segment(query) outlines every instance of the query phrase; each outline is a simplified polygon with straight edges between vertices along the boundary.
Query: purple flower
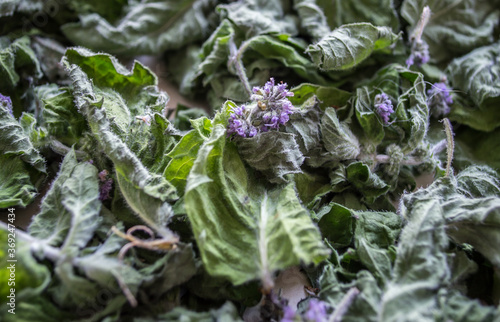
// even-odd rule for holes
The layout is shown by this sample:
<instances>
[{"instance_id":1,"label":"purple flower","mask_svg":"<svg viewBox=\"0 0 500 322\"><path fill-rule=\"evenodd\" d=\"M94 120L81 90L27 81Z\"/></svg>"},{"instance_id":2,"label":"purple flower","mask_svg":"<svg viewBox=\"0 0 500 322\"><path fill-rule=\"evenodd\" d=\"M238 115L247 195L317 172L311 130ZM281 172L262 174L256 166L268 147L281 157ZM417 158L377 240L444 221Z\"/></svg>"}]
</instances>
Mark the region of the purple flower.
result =
<instances>
[{"instance_id":1,"label":"purple flower","mask_svg":"<svg viewBox=\"0 0 500 322\"><path fill-rule=\"evenodd\" d=\"M295 310L293 308L289 306L285 306L283 309L283 317L281 320L281 322L293 322L295 318L296 314Z\"/></svg>"},{"instance_id":2,"label":"purple flower","mask_svg":"<svg viewBox=\"0 0 500 322\"><path fill-rule=\"evenodd\" d=\"M109 172L107 170L103 170L98 174L101 184L99 188L99 200L103 201L106 200L110 199L110 193L112 189L113 179L109 178L108 177Z\"/></svg>"},{"instance_id":3,"label":"purple flower","mask_svg":"<svg viewBox=\"0 0 500 322\"><path fill-rule=\"evenodd\" d=\"M243 137L252 137L256 135L258 131L254 126L250 123L248 114L245 105L238 106L240 107L235 107L231 110L231 114L228 121L228 129L227 133L229 136L233 134Z\"/></svg>"},{"instance_id":4,"label":"purple flower","mask_svg":"<svg viewBox=\"0 0 500 322\"><path fill-rule=\"evenodd\" d=\"M107 170L102 170L98 175L101 182L105 182L109 173L108 172Z\"/></svg>"},{"instance_id":5,"label":"purple flower","mask_svg":"<svg viewBox=\"0 0 500 322\"><path fill-rule=\"evenodd\" d=\"M295 94L287 90L287 84L282 82L276 85L275 81L272 77L263 87L254 87L252 91L253 93L250 98L253 102L250 108L244 105L232 108L228 123L228 135L235 135L243 137L252 137L261 132L266 132L272 129L278 130L281 125L285 125L289 120L289 115L293 113L293 104L287 99Z\"/></svg>"},{"instance_id":6,"label":"purple flower","mask_svg":"<svg viewBox=\"0 0 500 322\"><path fill-rule=\"evenodd\" d=\"M432 85L431 89L428 90L427 93L429 97L427 102L430 110L433 116L437 117L448 114L450 111L449 105L453 103L453 100L450 94L450 90L447 85L443 82L439 82Z\"/></svg>"},{"instance_id":7,"label":"purple flower","mask_svg":"<svg viewBox=\"0 0 500 322\"><path fill-rule=\"evenodd\" d=\"M11 97L5 96L4 97L1 93L0 96L0 104L6 108L11 116L15 116L13 114L12 106L12 102L10 98Z\"/></svg>"},{"instance_id":8,"label":"purple flower","mask_svg":"<svg viewBox=\"0 0 500 322\"><path fill-rule=\"evenodd\" d=\"M318 299L314 298L309 301L309 306L306 312L305 312L304 316L308 321L321 322L326 321L327 319L327 311L326 304Z\"/></svg>"},{"instance_id":9,"label":"purple flower","mask_svg":"<svg viewBox=\"0 0 500 322\"><path fill-rule=\"evenodd\" d=\"M428 62L430 58L429 53L429 49L428 45L424 40L420 39L418 40L413 42L412 45L411 49L411 53L407 60L406 59L406 64L408 68L413 65L415 65L418 67Z\"/></svg>"},{"instance_id":10,"label":"purple flower","mask_svg":"<svg viewBox=\"0 0 500 322\"><path fill-rule=\"evenodd\" d=\"M390 99L386 93L382 92L382 93L376 95L375 98L375 103L374 105L378 114L379 114L385 124L389 124L389 117L394 111L392 103Z\"/></svg>"},{"instance_id":11,"label":"purple flower","mask_svg":"<svg viewBox=\"0 0 500 322\"><path fill-rule=\"evenodd\" d=\"M99 192L99 200L104 201L110 199L110 193L112 189L113 179L110 178L100 185Z\"/></svg>"}]
</instances>

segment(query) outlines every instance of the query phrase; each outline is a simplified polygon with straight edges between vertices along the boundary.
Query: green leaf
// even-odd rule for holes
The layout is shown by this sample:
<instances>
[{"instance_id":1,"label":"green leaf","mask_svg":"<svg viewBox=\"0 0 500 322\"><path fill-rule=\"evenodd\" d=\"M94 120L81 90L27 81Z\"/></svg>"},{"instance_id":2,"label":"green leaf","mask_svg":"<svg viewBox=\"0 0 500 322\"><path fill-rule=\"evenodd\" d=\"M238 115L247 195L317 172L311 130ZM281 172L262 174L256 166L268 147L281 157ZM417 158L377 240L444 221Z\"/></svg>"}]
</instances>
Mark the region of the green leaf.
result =
<instances>
[{"instance_id":1,"label":"green leaf","mask_svg":"<svg viewBox=\"0 0 500 322\"><path fill-rule=\"evenodd\" d=\"M96 96L108 96L111 100L110 105L117 99L116 93L120 94L121 98L126 102L125 108L122 101L122 107L116 107L114 112L110 112L110 114L123 113L133 115L131 116L144 115L147 105L156 105L160 95L164 95L163 93L159 93L157 88L155 87L158 83L157 77L150 69L135 61L130 72L112 56L105 54L97 54L86 49L82 48L68 48L65 54L65 61L70 64L78 65L88 78L92 80ZM163 106L156 112L162 112ZM163 98L165 104L168 99ZM128 107L128 111L122 111Z\"/></svg>"},{"instance_id":2,"label":"green leaf","mask_svg":"<svg viewBox=\"0 0 500 322\"><path fill-rule=\"evenodd\" d=\"M382 290L379 288L375 279L368 271L361 271L355 275L355 279L349 283L344 283L337 277L336 268L332 265L326 265L319 279L320 289L319 297L328 303L333 307L338 307L347 292L354 287L360 291L360 295L355 298L351 305L348 306L346 311L342 317L342 321L347 321L351 322L363 320L373 322L378 321L377 317L379 310L379 300L382 295Z\"/></svg>"},{"instance_id":3,"label":"green leaf","mask_svg":"<svg viewBox=\"0 0 500 322\"><path fill-rule=\"evenodd\" d=\"M43 239L48 245L57 246L61 245L71 226L71 216L66 208L62 204L62 199L64 194L63 189L63 185L70 177L74 168L78 165L74 150L70 150L61 164L60 169L49 190L45 196L40 207L40 211L33 219L28 229L29 233L36 238Z\"/></svg>"},{"instance_id":4,"label":"green leaf","mask_svg":"<svg viewBox=\"0 0 500 322\"><path fill-rule=\"evenodd\" d=\"M348 23L365 22L369 22L376 26L389 26L395 31L399 30L399 21L397 13L395 9L396 4L391 0L332 0L315 0L322 7L328 22L331 28L335 28ZM380 8L384 8L384 10L379 10Z\"/></svg>"},{"instance_id":5,"label":"green leaf","mask_svg":"<svg viewBox=\"0 0 500 322\"><path fill-rule=\"evenodd\" d=\"M190 280L195 275L197 271L193 250L191 245L180 245L177 249L169 252L150 265L138 271L144 276L144 280L140 288L144 288L149 296L161 296L167 291Z\"/></svg>"},{"instance_id":6,"label":"green leaf","mask_svg":"<svg viewBox=\"0 0 500 322\"><path fill-rule=\"evenodd\" d=\"M138 158L117 135L113 132L105 110L100 108L100 103L96 97L93 86L88 77L77 65L71 65L65 60L66 67L73 81L75 102L79 110L86 118L93 134L108 158L113 162L115 169L120 189L128 204L149 226L154 228L159 234L165 237L174 238L171 232L166 228L166 224L172 213L171 208L167 201L178 198L174 187L160 175L151 174Z\"/></svg>"},{"instance_id":7,"label":"green leaf","mask_svg":"<svg viewBox=\"0 0 500 322\"><path fill-rule=\"evenodd\" d=\"M321 134L320 131L320 115L316 98L314 96L303 105L303 106L292 113L286 127L286 131L293 134L302 154L307 155L312 151L320 147Z\"/></svg>"},{"instance_id":8,"label":"green leaf","mask_svg":"<svg viewBox=\"0 0 500 322\"><path fill-rule=\"evenodd\" d=\"M222 19L226 18L229 20L249 38L253 36L264 34L288 34L293 35L297 34L295 23L291 16L285 14L281 0L256 0L252 1L246 1L218 6Z\"/></svg>"},{"instance_id":9,"label":"green leaf","mask_svg":"<svg viewBox=\"0 0 500 322\"><path fill-rule=\"evenodd\" d=\"M0 48L0 86L4 94L6 94L5 89L9 92L13 91L18 84L21 78L19 74L23 68L33 72L33 76L36 78L40 78L42 74L38 60L30 45L30 38L26 36L17 39L5 48Z\"/></svg>"},{"instance_id":10,"label":"green leaf","mask_svg":"<svg viewBox=\"0 0 500 322\"><path fill-rule=\"evenodd\" d=\"M443 204L443 210L445 211L447 231L448 235L458 244L468 243L490 260L497 268L500 268L500 254L495 246L500 243L500 199L497 197L487 197L478 199L465 199L461 198L449 201Z\"/></svg>"},{"instance_id":11,"label":"green leaf","mask_svg":"<svg viewBox=\"0 0 500 322\"><path fill-rule=\"evenodd\" d=\"M305 29L308 35L310 35L313 39L318 40L331 31L329 26L323 9L319 6L315 0L294 0L294 8L297 12L300 19L301 28Z\"/></svg>"},{"instance_id":12,"label":"green leaf","mask_svg":"<svg viewBox=\"0 0 500 322\"><path fill-rule=\"evenodd\" d=\"M272 272L301 262L318 264L329 252L321 242L319 233L310 220L307 212L300 204L292 185L270 191L266 191L250 181L246 170L233 144L226 144L226 130L220 125L216 125L213 130L211 136L200 149L186 186L185 206L205 267L209 274L227 278L236 286L254 279L260 279L267 290L272 284ZM241 261L242 256L250 260Z\"/></svg>"},{"instance_id":13,"label":"green leaf","mask_svg":"<svg viewBox=\"0 0 500 322\"><path fill-rule=\"evenodd\" d=\"M311 57L316 66L321 69L327 71L351 69L367 58L374 52L385 52L390 51L389 47L398 41L399 36L393 33L389 27L376 27L369 23L355 23L342 26L334 30L324 37L318 42L309 46L306 51Z\"/></svg>"},{"instance_id":14,"label":"green leaf","mask_svg":"<svg viewBox=\"0 0 500 322\"><path fill-rule=\"evenodd\" d=\"M349 164L346 169L346 178L363 196L362 200L369 203L373 203L377 198L384 194L388 191L390 187L374 173L371 172L369 167L365 164L361 162L356 162Z\"/></svg>"},{"instance_id":15,"label":"green leaf","mask_svg":"<svg viewBox=\"0 0 500 322\"><path fill-rule=\"evenodd\" d=\"M392 263L391 252L388 248L393 246L399 234L401 225L401 220L399 216L391 212L355 212L356 220L354 234L354 242L358 256L362 264L366 266L382 285L388 282L392 276Z\"/></svg>"},{"instance_id":16,"label":"green leaf","mask_svg":"<svg viewBox=\"0 0 500 322\"><path fill-rule=\"evenodd\" d=\"M397 64L393 64L380 69L370 81L370 85L361 87L357 89L354 105L357 119L366 134L363 143L376 146L384 140L384 147L394 143L400 146L404 154L409 154L421 145L428 129L428 109L426 101L425 86L423 75L409 70ZM375 110L373 101L375 96L382 92L386 93L393 103L395 112L391 116L392 124L385 126Z\"/></svg>"},{"instance_id":17,"label":"green leaf","mask_svg":"<svg viewBox=\"0 0 500 322\"><path fill-rule=\"evenodd\" d=\"M444 227L444 214L438 200L425 198L412 203L408 203L402 210L402 215L409 220L401 234L397 250L397 256L394 269L393 278L388 284L382 300L379 316L386 321L433 320L434 312L438 308L437 297L441 285L445 285L449 281L450 275L445 252L448 246L448 240ZM406 309L401 310L402 306Z\"/></svg>"},{"instance_id":18,"label":"green leaf","mask_svg":"<svg viewBox=\"0 0 500 322\"><path fill-rule=\"evenodd\" d=\"M484 164L495 169L500 168L500 155L491 152L500 148L500 128L497 128L491 132L484 132L480 130L475 130L468 127L464 127L455 132L455 143L454 168L458 169L462 169L466 166L474 164Z\"/></svg>"},{"instance_id":19,"label":"green leaf","mask_svg":"<svg viewBox=\"0 0 500 322\"><path fill-rule=\"evenodd\" d=\"M230 302L226 302L223 306L218 309L217 310L213 309L207 312L194 312L182 307L178 307L168 313L162 314L152 319L147 318L143 319L135 319L135 321L140 322L149 322L158 321L163 322L172 321L195 322L229 321L233 321L237 322L242 321L235 306Z\"/></svg>"},{"instance_id":20,"label":"green leaf","mask_svg":"<svg viewBox=\"0 0 500 322\"><path fill-rule=\"evenodd\" d=\"M0 104L0 154L7 156L18 157L25 162L42 173L46 173L45 159L40 154L38 150L34 147L29 135L27 135L23 128L19 123L12 115L8 108L4 104Z\"/></svg>"},{"instance_id":21,"label":"green leaf","mask_svg":"<svg viewBox=\"0 0 500 322\"><path fill-rule=\"evenodd\" d=\"M133 55L146 55L159 54L165 51L178 49L189 43L202 40L210 30L210 17L208 13L214 8L214 1L208 0L193 0L171 1L150 0L132 3L123 14L122 18L113 23L108 22L105 18L97 14L82 15L79 22L65 24L61 28L66 37L73 42L96 50L108 52L112 54Z\"/></svg>"},{"instance_id":22,"label":"green leaf","mask_svg":"<svg viewBox=\"0 0 500 322\"><path fill-rule=\"evenodd\" d=\"M101 206L99 199L99 190L97 168L88 163L82 163L74 167L70 177L64 183L61 188L64 193L61 197L61 203L64 207L71 215L71 225L62 247L62 251L73 256L81 249L85 247L92 237L100 222L99 213Z\"/></svg>"},{"instance_id":23,"label":"green leaf","mask_svg":"<svg viewBox=\"0 0 500 322\"><path fill-rule=\"evenodd\" d=\"M55 137L60 141L68 145L72 145L78 141L86 129L86 123L84 117L78 112L73 103L73 96L70 90L66 88L62 88L60 89L55 86L52 86L45 92L43 88L39 88L40 93L43 104L43 108L42 113L45 127L46 127L49 134Z\"/></svg>"},{"instance_id":24,"label":"green leaf","mask_svg":"<svg viewBox=\"0 0 500 322\"><path fill-rule=\"evenodd\" d=\"M339 108L345 106L351 97L351 93L331 86L323 86L307 83L303 83L298 86L291 89L295 96L289 97L289 99L293 105L297 106L305 104L313 97L316 97L318 101L318 106L323 110L329 107Z\"/></svg>"},{"instance_id":25,"label":"green leaf","mask_svg":"<svg viewBox=\"0 0 500 322\"><path fill-rule=\"evenodd\" d=\"M294 176L294 180L295 182L298 195L303 204L307 206L308 209L316 209L320 202L323 196L327 194L331 191L331 188L329 180L323 176L318 174L318 175L303 172Z\"/></svg>"},{"instance_id":26,"label":"green leaf","mask_svg":"<svg viewBox=\"0 0 500 322\"><path fill-rule=\"evenodd\" d=\"M446 0L429 0L425 1L415 0L404 0L401 9L401 15L410 25L411 33L415 27L425 6L430 6L431 14L429 21L423 31L422 38L428 43L430 56L432 62L441 62L466 53L477 47L489 44L493 40L495 27L497 26L500 15L500 11L495 3L490 1Z\"/></svg>"},{"instance_id":27,"label":"green leaf","mask_svg":"<svg viewBox=\"0 0 500 322\"><path fill-rule=\"evenodd\" d=\"M355 135L351 131L347 124L339 122L335 109L329 106L321 119L321 130L324 146L334 160L339 161L354 159L360 154L360 145Z\"/></svg>"},{"instance_id":28,"label":"green leaf","mask_svg":"<svg viewBox=\"0 0 500 322\"><path fill-rule=\"evenodd\" d=\"M282 183L287 182L286 175L290 174L301 173L302 171L300 167L304 161L304 157L301 152L293 134L274 131L261 133L251 138L242 138L237 141L238 150L243 160L247 162L251 167L262 172L270 182L277 183Z\"/></svg>"},{"instance_id":29,"label":"green leaf","mask_svg":"<svg viewBox=\"0 0 500 322\"><path fill-rule=\"evenodd\" d=\"M355 218L353 213L347 208L339 204L332 203L319 211L316 215L320 218L318 225L323 237L327 239L332 246L336 248L346 247L351 244L354 233Z\"/></svg>"},{"instance_id":30,"label":"green leaf","mask_svg":"<svg viewBox=\"0 0 500 322\"><path fill-rule=\"evenodd\" d=\"M500 313L492 307L483 305L477 300L472 300L456 291L454 292L445 293L440 296L439 301L441 311L438 318L444 321L462 321L464 322L469 321L480 322L497 321L500 316Z\"/></svg>"},{"instance_id":31,"label":"green leaf","mask_svg":"<svg viewBox=\"0 0 500 322\"><path fill-rule=\"evenodd\" d=\"M168 155L171 159L163 174L166 179L174 185L180 194L183 194L189 173L195 161L200 148L205 139L199 131L193 130L182 137L182 138L170 152Z\"/></svg>"},{"instance_id":32,"label":"green leaf","mask_svg":"<svg viewBox=\"0 0 500 322\"><path fill-rule=\"evenodd\" d=\"M262 35L251 38L248 42L248 49L244 56L252 56L252 51L256 52L258 56L267 60L276 61L278 62L277 66L281 65L294 71L299 76L311 82L323 85L326 84L324 77L318 73L314 67L314 65L307 57L301 54L306 48L298 48L297 44L292 41L292 39L286 36L267 36ZM252 70L252 66L249 65L244 57L244 63L248 66L248 70ZM259 68L257 63L255 68ZM252 76L251 71L248 76Z\"/></svg>"},{"instance_id":33,"label":"green leaf","mask_svg":"<svg viewBox=\"0 0 500 322\"><path fill-rule=\"evenodd\" d=\"M451 119L467 125L477 130L484 131L492 131L500 125L500 110L498 106L500 102L500 89L498 85L498 80L500 76L500 66L495 62L500 53L500 42L488 46L479 48L464 56L456 59L449 64L446 72L454 89L464 92L465 97L470 98L476 107L459 104L454 104L450 116Z\"/></svg>"},{"instance_id":34,"label":"green leaf","mask_svg":"<svg viewBox=\"0 0 500 322\"><path fill-rule=\"evenodd\" d=\"M500 196L500 180L496 172L492 168L485 166L471 166L461 171L457 176L457 192L469 198L477 198L495 196Z\"/></svg>"},{"instance_id":35,"label":"green leaf","mask_svg":"<svg viewBox=\"0 0 500 322\"><path fill-rule=\"evenodd\" d=\"M1 155L0 160L0 208L7 208L13 206L20 206L25 207L32 202L35 198L37 191L31 182L29 173L26 171L24 163L18 158L5 156Z\"/></svg>"}]
</instances>

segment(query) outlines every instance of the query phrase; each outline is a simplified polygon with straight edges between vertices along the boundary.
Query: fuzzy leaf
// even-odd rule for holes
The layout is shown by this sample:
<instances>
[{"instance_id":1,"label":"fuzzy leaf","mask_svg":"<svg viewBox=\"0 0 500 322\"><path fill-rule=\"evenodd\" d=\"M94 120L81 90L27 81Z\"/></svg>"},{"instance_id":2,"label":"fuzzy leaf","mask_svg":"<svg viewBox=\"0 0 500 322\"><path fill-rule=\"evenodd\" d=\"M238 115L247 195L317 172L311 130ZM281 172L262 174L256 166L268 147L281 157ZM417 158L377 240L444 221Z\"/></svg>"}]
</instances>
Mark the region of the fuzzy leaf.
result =
<instances>
[{"instance_id":1,"label":"fuzzy leaf","mask_svg":"<svg viewBox=\"0 0 500 322\"><path fill-rule=\"evenodd\" d=\"M321 242L319 232L310 220L306 210L301 206L292 185L270 191L266 191L251 181L241 160L232 144L226 144L226 131L221 125L215 125L211 136L200 149L186 186L185 206L205 267L209 274L228 278L235 286L254 279L260 279L266 289L272 285L271 274L276 270L297 264L301 261L308 263L318 263L329 253ZM242 256L249 260L240 261Z\"/></svg>"},{"instance_id":2,"label":"fuzzy leaf","mask_svg":"<svg viewBox=\"0 0 500 322\"><path fill-rule=\"evenodd\" d=\"M301 173L302 171L300 167L304 161L304 157L301 152L293 134L274 131L261 133L251 138L245 138L238 140L237 144L239 152L243 159L253 168L263 172L270 182L281 183L288 181L284 176L288 174Z\"/></svg>"},{"instance_id":3,"label":"fuzzy leaf","mask_svg":"<svg viewBox=\"0 0 500 322\"><path fill-rule=\"evenodd\" d=\"M399 21L397 13L395 9L395 4L393 0L315 0L322 7L331 28L335 28L348 23L365 22L369 22L376 26L389 26L396 32L399 28ZM384 8L384 10L379 10L380 8Z\"/></svg>"},{"instance_id":4,"label":"fuzzy leaf","mask_svg":"<svg viewBox=\"0 0 500 322\"><path fill-rule=\"evenodd\" d=\"M26 163L30 165L34 168L43 173L46 172L45 160L34 146L30 139L30 137L19 123L12 115L8 108L4 104L0 104L0 153L5 156L18 157Z\"/></svg>"},{"instance_id":5,"label":"fuzzy leaf","mask_svg":"<svg viewBox=\"0 0 500 322\"><path fill-rule=\"evenodd\" d=\"M400 146L404 154L408 154L417 148L422 143L428 128L428 112L423 75L409 70L397 64L393 64L379 70L372 79L369 86L364 86L357 89L354 105L357 119L365 132L365 140L368 144L377 145L384 141L385 147L394 142ZM387 93L393 103L395 113L391 114L391 124L385 127L374 106L374 97L381 92Z\"/></svg>"},{"instance_id":6,"label":"fuzzy leaf","mask_svg":"<svg viewBox=\"0 0 500 322\"><path fill-rule=\"evenodd\" d=\"M423 31L422 37L428 44L431 61L438 62L449 59L468 52L480 46L486 45L492 41L494 36L494 29L498 24L498 20L500 16L500 11L494 1L446 0L404 0L401 9L401 14L404 19L409 22L411 32L413 31L425 6L430 6L431 14L429 21Z\"/></svg>"},{"instance_id":7,"label":"fuzzy leaf","mask_svg":"<svg viewBox=\"0 0 500 322\"><path fill-rule=\"evenodd\" d=\"M209 0L193 0L171 1L150 0L139 2L134 2L117 23L111 23L101 16L97 14L82 15L79 22L63 25L61 29L70 40L77 44L84 45L95 50L108 52L112 54L133 55L159 54L167 50L174 50L194 41L202 40L209 30L210 26L207 13L214 8L215 1Z\"/></svg>"},{"instance_id":8,"label":"fuzzy leaf","mask_svg":"<svg viewBox=\"0 0 500 322\"><path fill-rule=\"evenodd\" d=\"M196 159L199 150L203 142L207 139L201 131L197 130L192 130L182 137L182 138L176 145L168 155L172 159L169 163L163 174L164 177L175 186L180 193L184 192L185 187L189 173ZM206 128L204 126L203 129L209 130L208 126L212 126L209 121ZM203 119L208 121L205 117Z\"/></svg>"},{"instance_id":9,"label":"fuzzy leaf","mask_svg":"<svg viewBox=\"0 0 500 322\"><path fill-rule=\"evenodd\" d=\"M351 69L367 58L374 52L387 52L390 46L398 40L399 36L393 33L389 27L376 27L369 23L356 23L342 26L334 30L324 37L318 42L309 46L306 51L311 57L316 66L321 69L326 71Z\"/></svg>"},{"instance_id":10,"label":"fuzzy leaf","mask_svg":"<svg viewBox=\"0 0 500 322\"><path fill-rule=\"evenodd\" d=\"M234 3L219 6L218 9L221 13L221 18L226 18L229 20L248 37L264 34L288 34L295 35L297 32L295 24L291 17L285 14L282 4L280 0L252 0Z\"/></svg>"},{"instance_id":11,"label":"fuzzy leaf","mask_svg":"<svg viewBox=\"0 0 500 322\"><path fill-rule=\"evenodd\" d=\"M50 189L45 196L40 207L40 211L33 219L28 230L30 235L44 240L48 245L57 246L61 245L71 226L71 216L67 209L62 205L63 191L63 185L70 177L74 168L78 165L74 150L70 150L62 162L57 176L52 183Z\"/></svg>"},{"instance_id":12,"label":"fuzzy leaf","mask_svg":"<svg viewBox=\"0 0 500 322\"><path fill-rule=\"evenodd\" d=\"M301 23L301 27L306 30L308 35L312 36L314 39L318 40L331 31L328 25L327 20L322 8L317 4L315 0L294 0L294 8L297 12Z\"/></svg>"},{"instance_id":13,"label":"fuzzy leaf","mask_svg":"<svg viewBox=\"0 0 500 322\"><path fill-rule=\"evenodd\" d=\"M0 208L7 208L13 206L20 206L25 207L33 201L36 195L37 191L31 182L29 174L26 170L23 162L18 158L14 157L0 156Z\"/></svg>"},{"instance_id":14,"label":"fuzzy leaf","mask_svg":"<svg viewBox=\"0 0 500 322\"><path fill-rule=\"evenodd\" d=\"M356 159L360 152L360 146L356 137L345 123L340 123L334 108L328 107L321 119L321 131L325 148L335 160L342 161L352 159Z\"/></svg>"},{"instance_id":15,"label":"fuzzy leaf","mask_svg":"<svg viewBox=\"0 0 500 322\"><path fill-rule=\"evenodd\" d=\"M99 199L99 191L97 169L92 165L88 163L81 163L74 168L70 176L64 183L60 189L65 192L61 197L61 202L64 207L71 215L71 225L62 247L62 251L67 253L73 255L80 249L86 246L100 223L99 213L101 206Z\"/></svg>"},{"instance_id":16,"label":"fuzzy leaf","mask_svg":"<svg viewBox=\"0 0 500 322\"><path fill-rule=\"evenodd\" d=\"M400 232L401 220L399 216L391 212L355 212L356 220L354 234L354 243L360 260L372 273L382 285L388 282L392 276L392 264L391 255L388 248L393 246Z\"/></svg>"},{"instance_id":17,"label":"fuzzy leaf","mask_svg":"<svg viewBox=\"0 0 500 322\"><path fill-rule=\"evenodd\" d=\"M70 145L76 143L83 133L86 127L85 120L82 115L78 113L77 109L73 106L73 96L69 89L53 87L44 92L41 88L39 89L43 106L43 116L46 128L50 135L54 136L63 143Z\"/></svg>"},{"instance_id":18,"label":"fuzzy leaf","mask_svg":"<svg viewBox=\"0 0 500 322\"><path fill-rule=\"evenodd\" d=\"M351 244L354 233L355 218L352 212L347 208L339 204L333 203L320 210L316 215L320 218L318 225L321 231L323 237L327 239L332 246L336 248L345 247L349 246Z\"/></svg>"},{"instance_id":19,"label":"fuzzy leaf","mask_svg":"<svg viewBox=\"0 0 500 322\"><path fill-rule=\"evenodd\" d=\"M66 60L65 64L73 81L75 102L80 112L84 115L88 122L92 132L107 156L113 162L120 188L128 204L149 226L154 228L161 235L174 238L172 234L166 227L166 223L171 215L171 206L166 202L177 198L176 191L174 187L160 175L151 174L138 158L117 135L113 132L105 109L101 109L93 85L89 80L87 75L76 65L72 65ZM122 77L118 75L119 80Z\"/></svg>"},{"instance_id":20,"label":"fuzzy leaf","mask_svg":"<svg viewBox=\"0 0 500 322\"><path fill-rule=\"evenodd\" d=\"M433 311L437 309L437 296L440 285L446 284L450 277L445 251L448 246L448 240L444 228L444 215L438 200L428 199L422 199L408 208L403 208L402 215L410 221L403 230L398 244L397 255L394 270L394 278L389 283L383 297L380 315L384 321L399 321L432 320L433 316ZM405 310L400 309L405 306Z\"/></svg>"},{"instance_id":21,"label":"fuzzy leaf","mask_svg":"<svg viewBox=\"0 0 500 322\"><path fill-rule=\"evenodd\" d=\"M362 199L369 203L373 203L378 197L384 194L388 191L390 187L374 173L372 173L367 165L361 162L355 162L346 167L346 178L364 197Z\"/></svg>"},{"instance_id":22,"label":"fuzzy leaf","mask_svg":"<svg viewBox=\"0 0 500 322\"><path fill-rule=\"evenodd\" d=\"M450 118L480 131L491 131L500 126L500 110L498 106L500 102L500 87L497 80L500 79L500 67L497 61L500 51L500 41L492 45L479 48L464 56L456 59L451 62L446 70L449 79L455 90L463 91L465 96L471 99L475 106L475 108L466 105L455 104L450 115Z\"/></svg>"}]
</instances>

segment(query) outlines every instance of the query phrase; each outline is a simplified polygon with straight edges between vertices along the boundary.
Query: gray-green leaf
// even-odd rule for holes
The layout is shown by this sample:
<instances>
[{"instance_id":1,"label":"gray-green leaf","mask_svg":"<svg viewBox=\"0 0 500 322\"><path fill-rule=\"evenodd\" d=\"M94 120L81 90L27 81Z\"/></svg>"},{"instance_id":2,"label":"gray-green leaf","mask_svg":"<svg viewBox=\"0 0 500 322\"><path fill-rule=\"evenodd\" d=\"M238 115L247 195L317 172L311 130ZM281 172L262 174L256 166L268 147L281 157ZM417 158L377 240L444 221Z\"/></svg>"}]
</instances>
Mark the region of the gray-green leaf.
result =
<instances>
[{"instance_id":1,"label":"gray-green leaf","mask_svg":"<svg viewBox=\"0 0 500 322\"><path fill-rule=\"evenodd\" d=\"M300 204L292 185L269 191L252 182L233 144L226 142L226 131L221 125L215 125L211 136L200 149L194 165L188 178L185 197L185 206L206 269L210 274L227 278L236 286L254 279L260 279L266 289L272 286L272 275L275 270L282 269L300 262L311 263L319 263L329 252L322 243L318 229L312 223L307 212ZM242 257L249 259L242 261Z\"/></svg>"},{"instance_id":2,"label":"gray-green leaf","mask_svg":"<svg viewBox=\"0 0 500 322\"><path fill-rule=\"evenodd\" d=\"M311 57L318 68L328 71L337 70L346 70L354 67L371 55L374 52L388 52L390 46L398 40L399 36L393 33L391 29L387 27L378 27L368 23L354 23L352 24L344 25L332 31L317 43L310 45L306 51Z\"/></svg>"}]
</instances>

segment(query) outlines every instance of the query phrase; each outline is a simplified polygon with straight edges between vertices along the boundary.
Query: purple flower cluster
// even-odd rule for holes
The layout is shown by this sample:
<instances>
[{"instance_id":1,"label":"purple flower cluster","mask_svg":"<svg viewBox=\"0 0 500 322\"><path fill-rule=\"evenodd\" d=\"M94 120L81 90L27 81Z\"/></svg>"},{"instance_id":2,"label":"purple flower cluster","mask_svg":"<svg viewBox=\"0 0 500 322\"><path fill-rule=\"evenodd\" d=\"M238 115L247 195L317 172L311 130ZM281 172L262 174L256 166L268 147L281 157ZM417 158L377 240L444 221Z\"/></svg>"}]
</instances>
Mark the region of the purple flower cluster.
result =
<instances>
[{"instance_id":1,"label":"purple flower cluster","mask_svg":"<svg viewBox=\"0 0 500 322\"><path fill-rule=\"evenodd\" d=\"M107 170L103 170L98 174L101 184L99 188L99 200L103 201L106 200L110 199L110 193L112 189L113 180L112 178L108 178L108 174L109 174Z\"/></svg>"},{"instance_id":2,"label":"purple flower cluster","mask_svg":"<svg viewBox=\"0 0 500 322\"><path fill-rule=\"evenodd\" d=\"M411 49L411 53L407 60L406 59L406 64L408 68L413 65L415 65L418 67L428 62L430 58L429 51L429 46L424 40L420 39L418 40L413 42Z\"/></svg>"},{"instance_id":3,"label":"purple flower cluster","mask_svg":"<svg viewBox=\"0 0 500 322\"><path fill-rule=\"evenodd\" d=\"M378 114L379 114L385 124L389 124L389 117L394 111L392 103L390 99L386 93L382 92L382 93L376 95L375 98L375 103L374 105Z\"/></svg>"},{"instance_id":4,"label":"purple flower cluster","mask_svg":"<svg viewBox=\"0 0 500 322\"><path fill-rule=\"evenodd\" d=\"M453 100L450 94L450 90L447 85L443 82L439 82L432 85L431 89L428 90L427 93L429 97L428 100L428 105L431 112L435 117L440 117L441 115L445 115L449 113L450 109L449 105L453 103Z\"/></svg>"},{"instance_id":5,"label":"purple flower cluster","mask_svg":"<svg viewBox=\"0 0 500 322\"><path fill-rule=\"evenodd\" d=\"M0 104L4 106L9 112L13 117L12 105L12 102L10 98L11 97L5 96L4 97L1 93L0 96Z\"/></svg>"},{"instance_id":6,"label":"purple flower cluster","mask_svg":"<svg viewBox=\"0 0 500 322\"><path fill-rule=\"evenodd\" d=\"M257 127L253 126L247 114L247 109L245 105L241 105L236 107L232 109L230 117L228 123L228 132L227 130L228 135L235 134L242 137L251 137L255 136L258 132Z\"/></svg>"},{"instance_id":7,"label":"purple flower cluster","mask_svg":"<svg viewBox=\"0 0 500 322\"><path fill-rule=\"evenodd\" d=\"M318 299L314 298L309 301L309 306L307 310L304 315L307 321L321 322L326 321L328 316L327 313L327 308L325 302L323 302Z\"/></svg>"},{"instance_id":8,"label":"purple flower cluster","mask_svg":"<svg viewBox=\"0 0 500 322\"><path fill-rule=\"evenodd\" d=\"M289 115L293 113L293 106L288 98L294 95L292 92L288 91L286 83L275 84L275 80L272 78L262 87L254 87L252 91L253 93L250 98L252 102L247 106L243 105L232 109L229 121L228 134L235 134L242 137L252 137L261 132L266 132L272 129L279 129L280 125L285 125L289 119Z\"/></svg>"}]
</instances>

